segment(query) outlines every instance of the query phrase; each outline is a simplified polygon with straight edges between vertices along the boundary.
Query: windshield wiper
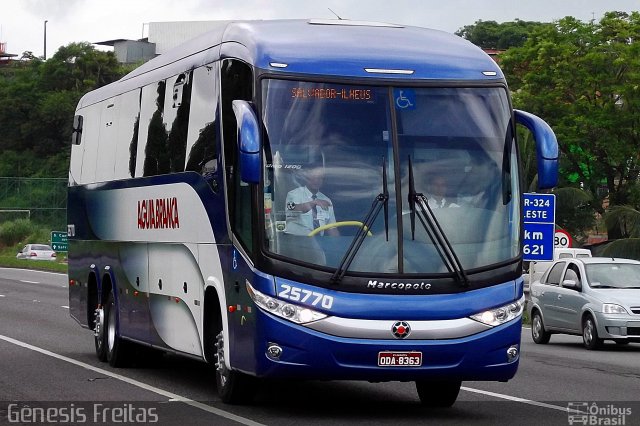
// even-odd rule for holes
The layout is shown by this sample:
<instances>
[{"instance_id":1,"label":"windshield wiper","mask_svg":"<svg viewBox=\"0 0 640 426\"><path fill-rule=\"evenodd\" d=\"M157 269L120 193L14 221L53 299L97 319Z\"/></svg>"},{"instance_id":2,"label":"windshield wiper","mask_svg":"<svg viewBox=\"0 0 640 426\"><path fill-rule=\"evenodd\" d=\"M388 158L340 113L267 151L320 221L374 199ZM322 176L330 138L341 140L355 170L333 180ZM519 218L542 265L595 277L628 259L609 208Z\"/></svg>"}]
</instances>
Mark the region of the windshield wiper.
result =
<instances>
[{"instance_id":1,"label":"windshield wiper","mask_svg":"<svg viewBox=\"0 0 640 426\"><path fill-rule=\"evenodd\" d=\"M455 274L456 279L465 287L469 287L469 280L460 261L453 248L432 211L424 194L416 192L411 159L409 155L408 161L409 171L409 194L408 198L410 209L411 232L413 241L415 238L415 222L416 214L427 234L433 243L439 254L443 262L449 271ZM417 212L416 205L420 208Z\"/></svg>"},{"instance_id":2,"label":"windshield wiper","mask_svg":"<svg viewBox=\"0 0 640 426\"><path fill-rule=\"evenodd\" d=\"M389 232L388 227L388 202L389 196L387 184L386 160L383 156L382 161L383 185L382 192L376 196L370 209L363 220L361 221L363 225L359 228L349 247L343 256L340 263L331 278L332 284L339 284L351 264L362 244L382 207L384 207L384 217L386 240L388 241Z\"/></svg>"}]
</instances>

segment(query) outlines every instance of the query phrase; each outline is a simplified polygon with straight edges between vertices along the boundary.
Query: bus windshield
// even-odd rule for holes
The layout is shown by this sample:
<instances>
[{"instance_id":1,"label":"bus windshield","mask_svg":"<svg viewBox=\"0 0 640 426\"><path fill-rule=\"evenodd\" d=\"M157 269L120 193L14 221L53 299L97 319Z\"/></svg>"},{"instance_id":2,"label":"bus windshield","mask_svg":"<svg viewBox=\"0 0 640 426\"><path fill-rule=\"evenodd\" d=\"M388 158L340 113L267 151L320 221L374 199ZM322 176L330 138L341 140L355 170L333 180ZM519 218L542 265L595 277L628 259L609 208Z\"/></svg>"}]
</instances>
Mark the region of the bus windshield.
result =
<instances>
[{"instance_id":1,"label":"bus windshield","mask_svg":"<svg viewBox=\"0 0 640 426\"><path fill-rule=\"evenodd\" d=\"M367 86L268 79L262 85L262 116L266 134L264 146L264 222L266 251L311 266L333 269L338 267L362 224L384 194L388 194L386 212L377 214L348 268L349 273L395 274L399 273L432 274L451 273L440 243L430 235L430 225L411 213L413 205L409 200L412 186L426 209L431 211L464 269L471 270L510 260L519 255L520 221L518 162L506 89L498 87L466 88L462 87L426 88ZM408 180L412 170L413 186Z\"/></svg>"}]
</instances>

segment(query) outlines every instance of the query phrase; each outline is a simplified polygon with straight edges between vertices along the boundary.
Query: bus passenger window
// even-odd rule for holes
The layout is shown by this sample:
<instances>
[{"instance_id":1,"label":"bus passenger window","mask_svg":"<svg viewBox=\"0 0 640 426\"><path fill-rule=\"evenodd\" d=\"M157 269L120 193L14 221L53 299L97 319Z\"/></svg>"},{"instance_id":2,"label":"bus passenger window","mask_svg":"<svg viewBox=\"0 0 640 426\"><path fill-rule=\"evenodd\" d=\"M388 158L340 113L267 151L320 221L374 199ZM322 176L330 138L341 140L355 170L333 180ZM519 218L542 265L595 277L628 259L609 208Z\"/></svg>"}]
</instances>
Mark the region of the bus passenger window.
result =
<instances>
[{"instance_id":1,"label":"bus passenger window","mask_svg":"<svg viewBox=\"0 0 640 426\"><path fill-rule=\"evenodd\" d=\"M175 113L175 117L172 124L166 124L169 131L167 142L168 146L169 160L169 172L173 173L184 171L186 154L188 127L190 110L191 88L192 88L191 73L187 74L180 74L175 81L171 100L165 100L165 110L167 110L170 102Z\"/></svg>"},{"instance_id":2,"label":"bus passenger window","mask_svg":"<svg viewBox=\"0 0 640 426\"><path fill-rule=\"evenodd\" d=\"M166 84L165 80L160 82L151 84L143 88L140 123L139 124L139 134L136 176L152 176L168 172L169 168L169 163L167 147L167 139L168 135L163 120L165 90Z\"/></svg>"},{"instance_id":3,"label":"bus passenger window","mask_svg":"<svg viewBox=\"0 0 640 426\"><path fill-rule=\"evenodd\" d=\"M75 145L80 145L82 136L83 119L83 115L75 115L74 118L72 134L72 144Z\"/></svg>"},{"instance_id":4,"label":"bus passenger window","mask_svg":"<svg viewBox=\"0 0 640 426\"><path fill-rule=\"evenodd\" d=\"M217 192L220 186L219 163L219 142L218 92L216 83L217 67L212 64L195 69L192 74L191 85L191 108L189 116L188 131L186 148L187 156L185 170L202 174L213 190Z\"/></svg>"}]
</instances>

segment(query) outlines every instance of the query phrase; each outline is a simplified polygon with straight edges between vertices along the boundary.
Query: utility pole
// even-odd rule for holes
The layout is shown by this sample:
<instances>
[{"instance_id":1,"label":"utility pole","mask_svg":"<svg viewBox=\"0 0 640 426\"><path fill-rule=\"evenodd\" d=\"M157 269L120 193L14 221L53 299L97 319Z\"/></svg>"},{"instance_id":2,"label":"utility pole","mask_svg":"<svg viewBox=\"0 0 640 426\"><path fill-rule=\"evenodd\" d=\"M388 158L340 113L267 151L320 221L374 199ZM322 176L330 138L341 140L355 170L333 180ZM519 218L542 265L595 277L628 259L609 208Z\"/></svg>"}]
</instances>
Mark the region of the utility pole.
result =
<instances>
[{"instance_id":1,"label":"utility pole","mask_svg":"<svg viewBox=\"0 0 640 426\"><path fill-rule=\"evenodd\" d=\"M47 24L48 20L45 20L44 23L44 60L48 59L47 58L47 44L46 40L47 30Z\"/></svg>"}]
</instances>

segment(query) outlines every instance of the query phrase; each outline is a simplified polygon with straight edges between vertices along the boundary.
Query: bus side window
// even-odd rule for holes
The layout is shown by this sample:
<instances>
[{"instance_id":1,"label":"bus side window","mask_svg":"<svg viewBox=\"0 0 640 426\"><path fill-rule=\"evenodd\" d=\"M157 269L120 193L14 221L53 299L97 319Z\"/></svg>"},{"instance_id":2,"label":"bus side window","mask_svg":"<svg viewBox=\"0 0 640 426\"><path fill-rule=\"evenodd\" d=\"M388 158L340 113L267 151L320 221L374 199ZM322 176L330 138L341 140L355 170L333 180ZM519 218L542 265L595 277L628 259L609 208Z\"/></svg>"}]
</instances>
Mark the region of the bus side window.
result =
<instances>
[{"instance_id":1,"label":"bus side window","mask_svg":"<svg viewBox=\"0 0 640 426\"><path fill-rule=\"evenodd\" d=\"M187 140L192 88L192 72L187 73L183 73L169 80L173 83L171 90L167 90L164 109L165 113L165 124L168 132L167 147L167 151L169 155L169 172L173 173L184 171L186 155ZM172 113L168 113L170 109Z\"/></svg>"},{"instance_id":2,"label":"bus side window","mask_svg":"<svg viewBox=\"0 0 640 426\"><path fill-rule=\"evenodd\" d=\"M241 181L238 168L237 153L237 126L232 107L232 100L241 100L252 101L253 85L252 71L249 66L240 61L228 59L223 61L221 69L222 105L223 132L226 180L228 186L227 191L229 197L228 206L231 225L234 233L250 253L253 247L253 230L251 213L256 209L252 205L251 186Z\"/></svg>"},{"instance_id":3,"label":"bus side window","mask_svg":"<svg viewBox=\"0 0 640 426\"><path fill-rule=\"evenodd\" d=\"M81 115L74 116L72 135L72 144L75 145L80 145L82 138L83 116Z\"/></svg>"},{"instance_id":4,"label":"bus side window","mask_svg":"<svg viewBox=\"0 0 640 426\"><path fill-rule=\"evenodd\" d=\"M219 156L219 122L217 80L218 68L214 63L195 69L193 73L191 92L191 111L189 117L188 132L186 149L187 155L185 170L195 172L203 175L211 187L216 192L220 191Z\"/></svg>"},{"instance_id":5,"label":"bus side window","mask_svg":"<svg viewBox=\"0 0 640 426\"><path fill-rule=\"evenodd\" d=\"M154 85L156 90L155 105L155 109L150 118L148 124L146 145L144 151L143 176L152 176L167 173L169 170L169 156L167 150L167 140L168 136L166 126L163 119L164 113L164 100L166 88L166 81L161 81Z\"/></svg>"}]
</instances>

